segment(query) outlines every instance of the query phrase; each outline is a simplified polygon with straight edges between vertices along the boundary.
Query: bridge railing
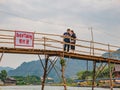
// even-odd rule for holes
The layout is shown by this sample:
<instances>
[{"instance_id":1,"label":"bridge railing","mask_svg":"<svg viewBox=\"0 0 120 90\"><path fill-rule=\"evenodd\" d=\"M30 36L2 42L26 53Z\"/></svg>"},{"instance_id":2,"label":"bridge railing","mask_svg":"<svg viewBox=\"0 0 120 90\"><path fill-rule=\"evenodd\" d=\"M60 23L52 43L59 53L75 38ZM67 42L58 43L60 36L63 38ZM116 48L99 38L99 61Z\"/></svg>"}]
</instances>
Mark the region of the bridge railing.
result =
<instances>
[{"instance_id":1,"label":"bridge railing","mask_svg":"<svg viewBox=\"0 0 120 90\"><path fill-rule=\"evenodd\" d=\"M64 39L63 35L51 34L44 33L40 33L34 32L34 47L27 47L15 46L14 44L15 34L15 30L8 30L0 29L0 47L5 47L20 48L28 48L41 49L52 50L56 50L63 51L63 45L66 44L63 40ZM111 52L112 53L119 49L120 47L118 46L107 44L99 42L95 42L94 40L94 42L90 40L82 40L78 38L76 39L76 43L75 45L76 49L74 53L76 53L90 55L100 56L106 53L107 57L109 54L109 57L117 59L116 58L115 56L111 56ZM69 45L73 45L75 44L71 44Z\"/></svg>"}]
</instances>

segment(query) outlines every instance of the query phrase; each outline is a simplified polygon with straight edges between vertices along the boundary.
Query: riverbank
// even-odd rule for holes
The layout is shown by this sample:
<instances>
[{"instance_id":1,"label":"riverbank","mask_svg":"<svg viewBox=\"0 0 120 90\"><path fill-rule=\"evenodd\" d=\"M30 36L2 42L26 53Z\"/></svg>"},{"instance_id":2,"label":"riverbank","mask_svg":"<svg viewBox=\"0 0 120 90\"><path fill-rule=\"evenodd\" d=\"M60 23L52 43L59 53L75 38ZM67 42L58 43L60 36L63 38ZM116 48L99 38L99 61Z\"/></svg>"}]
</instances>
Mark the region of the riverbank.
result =
<instances>
[{"instance_id":1,"label":"riverbank","mask_svg":"<svg viewBox=\"0 0 120 90\"><path fill-rule=\"evenodd\" d=\"M0 90L40 90L41 89L41 85L26 85L24 86L2 86L1 85ZM64 90L64 87L62 86L45 86L45 90ZM69 87L68 85L67 89L70 90L91 90L91 87ZM95 90L111 90L108 88L95 88ZM120 90L120 88L115 88L112 90Z\"/></svg>"}]
</instances>

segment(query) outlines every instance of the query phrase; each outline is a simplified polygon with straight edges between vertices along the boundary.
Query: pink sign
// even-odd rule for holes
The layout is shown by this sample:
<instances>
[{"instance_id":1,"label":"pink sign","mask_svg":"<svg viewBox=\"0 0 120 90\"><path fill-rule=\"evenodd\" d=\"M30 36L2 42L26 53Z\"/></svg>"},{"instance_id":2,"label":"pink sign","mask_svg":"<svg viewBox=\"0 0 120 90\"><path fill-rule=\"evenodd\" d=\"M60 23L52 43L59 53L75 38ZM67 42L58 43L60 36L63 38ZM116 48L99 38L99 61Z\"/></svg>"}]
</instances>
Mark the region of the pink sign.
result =
<instances>
[{"instance_id":1,"label":"pink sign","mask_svg":"<svg viewBox=\"0 0 120 90\"><path fill-rule=\"evenodd\" d=\"M23 46L30 47L34 47L34 33L33 32L29 32L19 31L15 31L15 46Z\"/></svg>"}]
</instances>

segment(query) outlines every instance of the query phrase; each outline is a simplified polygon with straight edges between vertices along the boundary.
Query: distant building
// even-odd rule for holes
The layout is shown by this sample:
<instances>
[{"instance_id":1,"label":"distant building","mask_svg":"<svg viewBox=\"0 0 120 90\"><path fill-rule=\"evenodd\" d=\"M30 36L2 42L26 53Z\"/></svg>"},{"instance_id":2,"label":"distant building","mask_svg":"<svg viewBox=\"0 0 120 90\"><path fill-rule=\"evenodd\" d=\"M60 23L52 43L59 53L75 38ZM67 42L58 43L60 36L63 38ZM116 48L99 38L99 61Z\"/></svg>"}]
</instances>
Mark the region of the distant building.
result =
<instances>
[{"instance_id":1,"label":"distant building","mask_svg":"<svg viewBox=\"0 0 120 90\"><path fill-rule=\"evenodd\" d=\"M114 73L115 82L117 83L120 83L120 65L115 65L114 70L113 74Z\"/></svg>"},{"instance_id":2,"label":"distant building","mask_svg":"<svg viewBox=\"0 0 120 90\"><path fill-rule=\"evenodd\" d=\"M46 83L50 83L48 84L53 83L54 83L54 79L50 77L47 77L46 79ZM41 77L41 81L43 81L43 77Z\"/></svg>"},{"instance_id":3,"label":"distant building","mask_svg":"<svg viewBox=\"0 0 120 90\"><path fill-rule=\"evenodd\" d=\"M7 77L5 81L4 82L5 85L16 85L17 81L13 78L11 77Z\"/></svg>"}]
</instances>

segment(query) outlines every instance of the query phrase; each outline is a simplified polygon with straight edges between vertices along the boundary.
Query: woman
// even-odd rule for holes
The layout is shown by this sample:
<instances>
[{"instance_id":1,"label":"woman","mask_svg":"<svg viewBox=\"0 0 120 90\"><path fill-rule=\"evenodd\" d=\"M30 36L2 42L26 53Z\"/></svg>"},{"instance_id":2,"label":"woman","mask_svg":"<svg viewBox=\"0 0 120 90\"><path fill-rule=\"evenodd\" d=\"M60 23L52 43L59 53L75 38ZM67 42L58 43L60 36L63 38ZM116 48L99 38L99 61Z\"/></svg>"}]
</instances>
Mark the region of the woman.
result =
<instances>
[{"instance_id":1,"label":"woman","mask_svg":"<svg viewBox=\"0 0 120 90\"><path fill-rule=\"evenodd\" d=\"M72 29L71 32L71 39L70 41L71 45L71 49L73 53L75 49L76 38L76 35Z\"/></svg>"}]
</instances>

